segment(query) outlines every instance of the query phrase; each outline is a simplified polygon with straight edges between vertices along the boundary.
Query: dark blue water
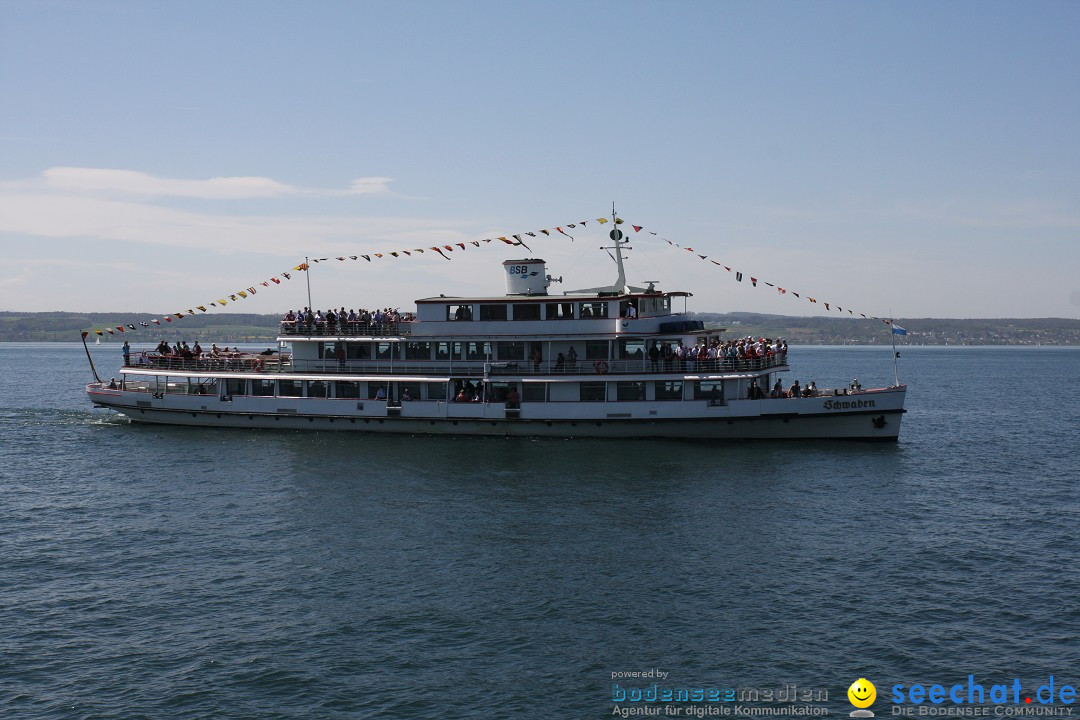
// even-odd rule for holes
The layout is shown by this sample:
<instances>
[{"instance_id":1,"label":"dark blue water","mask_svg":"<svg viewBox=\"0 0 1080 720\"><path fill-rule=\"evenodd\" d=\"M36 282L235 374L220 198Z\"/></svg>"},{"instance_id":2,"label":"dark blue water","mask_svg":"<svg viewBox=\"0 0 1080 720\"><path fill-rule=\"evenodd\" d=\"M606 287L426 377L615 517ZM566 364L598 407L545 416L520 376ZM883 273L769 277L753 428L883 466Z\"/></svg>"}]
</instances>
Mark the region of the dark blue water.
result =
<instances>
[{"instance_id":1,"label":"dark blue water","mask_svg":"<svg viewBox=\"0 0 1080 720\"><path fill-rule=\"evenodd\" d=\"M1020 681L1030 693L1049 679L1080 686L1080 384L1080 351L1060 349L909 348L902 353L901 379L912 384L899 444L811 442L706 444L690 442L451 439L135 426L88 405L81 388L90 377L81 345L0 344L0 717L9 718L611 718L613 673L661 668L675 686L828 688L830 715L847 716L846 686L861 676L878 685L877 716L888 716L887 691L893 684ZM865 386L892 382L889 349L795 348L792 377L830 388L858 377ZM107 378L119 363L117 347L94 349Z\"/></svg>"}]
</instances>

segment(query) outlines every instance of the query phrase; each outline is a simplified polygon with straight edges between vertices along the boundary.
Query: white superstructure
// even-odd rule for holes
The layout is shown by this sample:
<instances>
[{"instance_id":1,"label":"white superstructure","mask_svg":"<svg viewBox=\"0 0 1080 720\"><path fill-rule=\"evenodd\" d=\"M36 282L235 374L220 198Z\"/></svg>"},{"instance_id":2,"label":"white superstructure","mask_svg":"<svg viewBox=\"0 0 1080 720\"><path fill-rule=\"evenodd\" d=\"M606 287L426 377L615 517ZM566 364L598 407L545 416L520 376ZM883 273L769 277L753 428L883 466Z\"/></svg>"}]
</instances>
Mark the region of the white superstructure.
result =
<instances>
[{"instance_id":1,"label":"white superstructure","mask_svg":"<svg viewBox=\"0 0 1080 720\"><path fill-rule=\"evenodd\" d=\"M134 353L116 388L97 381L86 386L90 401L140 422L229 427L337 429L426 434L589 437L766 438L844 438L897 440L907 387L818 391L809 397L768 397L779 376L789 370L787 345L755 338L741 340L756 356L706 356L708 347L739 347L722 329L708 329L672 306L689 293L626 286L620 240L612 233L620 278L613 285L556 295L547 294L550 280L543 259L504 261L506 295L485 297L431 297L418 300L413 318L323 322L283 321L279 339L284 350L278 354L186 357L151 353ZM696 359L690 348L707 348Z\"/></svg>"}]
</instances>

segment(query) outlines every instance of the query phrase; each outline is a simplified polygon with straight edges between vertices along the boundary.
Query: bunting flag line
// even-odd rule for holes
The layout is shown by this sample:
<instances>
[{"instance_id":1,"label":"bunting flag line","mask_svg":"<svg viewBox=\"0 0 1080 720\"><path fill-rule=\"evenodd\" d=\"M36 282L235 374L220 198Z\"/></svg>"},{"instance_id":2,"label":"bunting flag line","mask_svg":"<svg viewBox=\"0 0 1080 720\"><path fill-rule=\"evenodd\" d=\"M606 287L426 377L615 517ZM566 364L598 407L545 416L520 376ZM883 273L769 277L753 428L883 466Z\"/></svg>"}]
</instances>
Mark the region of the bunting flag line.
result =
<instances>
[{"instance_id":1,"label":"bunting flag line","mask_svg":"<svg viewBox=\"0 0 1080 720\"><path fill-rule=\"evenodd\" d=\"M890 319L859 313L849 308L846 311L849 316L855 316L857 313L860 318L877 320L892 328L892 332L899 335L906 335L907 331L899 327ZM753 287L757 287L759 281L771 288L775 287L779 295L786 295L790 293L794 298L803 299L803 294L750 275L750 282ZM670 240L656 232L650 230L649 234L657 237L673 249L677 248L694 254L702 260L707 260L708 256L697 252L694 248L676 243ZM743 282L743 272L732 268L714 259L707 261L730 272L734 272L736 282ZM836 311L841 313L845 312L844 308L832 302L820 301L830 313L834 307ZM818 304L819 300L806 294L805 299L812 304ZM640 232L645 226L631 225L635 232ZM615 224L623 224L622 218L615 218ZM602 225L607 219L597 219Z\"/></svg>"},{"instance_id":2,"label":"bunting flag line","mask_svg":"<svg viewBox=\"0 0 1080 720\"><path fill-rule=\"evenodd\" d=\"M427 249L437 253L444 259L451 260L447 254L455 250L455 245L461 250L467 249L466 242L457 242L453 245L435 246L428 248L415 248L411 250L398 250L357 255L331 257L309 258L291 268L292 273L309 271L311 263L320 263L334 260L342 262L362 259L371 264L373 257L379 259L390 257L397 259L411 257L413 253L423 254ZM220 297L216 301L194 306L186 311L186 315L195 315L196 308L202 313L208 312L207 306L215 308L227 306L229 301L236 302L257 294L256 284L265 287L271 287L271 283L280 286L283 282L292 279L291 272L282 272L253 284L246 288ZM488 244L497 239L510 246L528 247L522 239L522 234L537 238L539 233L550 238L552 234L551 229L540 229L535 231L512 233L508 235L469 241L472 246L477 248L481 247L481 243ZM560 226L555 226L556 231L574 241L573 236L565 231L563 227L574 228L578 226L586 227L587 220L582 220L575 223L565 223ZM163 320L171 324L174 319L183 319L185 313L177 312L162 316ZM114 336L117 332L111 327L91 330L98 335L102 335L106 332ZM597 222L602 225L608 222L608 218L596 218ZM128 323L126 327L133 331L137 329L133 323ZM152 324L160 326L162 321L152 318ZM148 323L139 321L139 325L145 328L151 327ZM114 326L121 332L125 332L125 326ZM615 224L622 224L622 219L616 217ZM636 232L641 230L641 226L633 226Z\"/></svg>"}]
</instances>

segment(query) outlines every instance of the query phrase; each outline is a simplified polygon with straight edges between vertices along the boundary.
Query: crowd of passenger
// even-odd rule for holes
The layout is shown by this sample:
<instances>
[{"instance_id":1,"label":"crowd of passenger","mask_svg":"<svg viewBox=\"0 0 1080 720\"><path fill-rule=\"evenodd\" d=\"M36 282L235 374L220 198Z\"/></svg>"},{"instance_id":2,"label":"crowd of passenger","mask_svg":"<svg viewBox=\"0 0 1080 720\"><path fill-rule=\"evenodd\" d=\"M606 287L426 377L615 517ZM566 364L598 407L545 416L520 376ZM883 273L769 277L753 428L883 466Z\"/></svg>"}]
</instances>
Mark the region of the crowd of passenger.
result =
<instances>
[{"instance_id":1,"label":"crowd of passenger","mask_svg":"<svg viewBox=\"0 0 1080 720\"><path fill-rule=\"evenodd\" d=\"M666 342L649 346L647 353L651 369L655 372L663 371L670 372L676 366L678 371L721 370L749 369L777 364L785 358L788 347L786 339L781 338L771 339L747 337L723 342L715 338L708 342L702 339L692 346L687 347L680 340L676 345Z\"/></svg>"},{"instance_id":2,"label":"crowd of passenger","mask_svg":"<svg viewBox=\"0 0 1080 720\"><path fill-rule=\"evenodd\" d=\"M306 306L303 310L295 312L290 309L281 320L285 331L324 333L371 334L377 335L386 332L394 332L393 328L400 322L412 322L415 318L414 313L401 313L396 309L387 307L371 310L362 308L358 310L342 307L336 310L332 308L324 313L321 309L313 311Z\"/></svg>"},{"instance_id":3,"label":"crowd of passenger","mask_svg":"<svg viewBox=\"0 0 1080 720\"><path fill-rule=\"evenodd\" d=\"M242 352L238 346L231 349L227 346L220 348L214 343L206 351L197 340L191 347L186 341L179 341L172 345L163 339L151 352L138 355L135 360L137 365L184 369L242 369L259 357L273 355L276 351L268 349L259 353ZM131 356L129 346L125 343L124 359L126 365L131 365ZM259 361L260 367L264 361Z\"/></svg>"}]
</instances>

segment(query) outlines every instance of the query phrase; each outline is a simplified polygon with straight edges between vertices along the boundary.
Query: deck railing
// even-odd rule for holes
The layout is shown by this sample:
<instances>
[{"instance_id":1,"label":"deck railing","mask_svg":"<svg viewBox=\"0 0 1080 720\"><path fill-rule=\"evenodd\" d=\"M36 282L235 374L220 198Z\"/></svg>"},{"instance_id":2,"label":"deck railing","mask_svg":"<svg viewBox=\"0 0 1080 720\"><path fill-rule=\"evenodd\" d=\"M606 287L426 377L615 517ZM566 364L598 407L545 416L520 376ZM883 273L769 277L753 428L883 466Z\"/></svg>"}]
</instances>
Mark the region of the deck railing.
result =
<instances>
[{"instance_id":1,"label":"deck railing","mask_svg":"<svg viewBox=\"0 0 1080 720\"><path fill-rule=\"evenodd\" d=\"M156 369L172 371L214 372L286 372L293 369L291 353L275 353L268 355L252 353L234 353L216 356L205 354L197 357L193 355L164 355L154 352L133 352L128 367Z\"/></svg>"},{"instance_id":2,"label":"deck railing","mask_svg":"<svg viewBox=\"0 0 1080 720\"><path fill-rule=\"evenodd\" d=\"M411 322L405 321L376 323L344 322L340 323L314 322L299 323L295 321L283 321L280 326L280 334L284 336L350 337L359 337L406 336L411 334Z\"/></svg>"},{"instance_id":3,"label":"deck railing","mask_svg":"<svg viewBox=\"0 0 1080 720\"><path fill-rule=\"evenodd\" d=\"M695 361L674 359L652 361L647 359L587 360L575 363L547 361L536 363L524 360L504 361L482 359L425 361L392 359L349 359L342 361L331 359L298 360L289 353L267 355L243 353L224 357L202 356L198 358L145 352L132 354L132 361L129 366L174 372L294 372L324 374L355 374L401 376L410 375L434 375L463 377L597 375L717 373L752 372L786 365L786 352L762 358Z\"/></svg>"}]
</instances>

